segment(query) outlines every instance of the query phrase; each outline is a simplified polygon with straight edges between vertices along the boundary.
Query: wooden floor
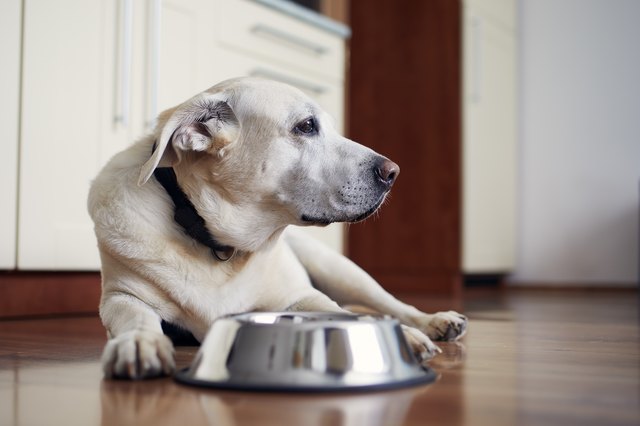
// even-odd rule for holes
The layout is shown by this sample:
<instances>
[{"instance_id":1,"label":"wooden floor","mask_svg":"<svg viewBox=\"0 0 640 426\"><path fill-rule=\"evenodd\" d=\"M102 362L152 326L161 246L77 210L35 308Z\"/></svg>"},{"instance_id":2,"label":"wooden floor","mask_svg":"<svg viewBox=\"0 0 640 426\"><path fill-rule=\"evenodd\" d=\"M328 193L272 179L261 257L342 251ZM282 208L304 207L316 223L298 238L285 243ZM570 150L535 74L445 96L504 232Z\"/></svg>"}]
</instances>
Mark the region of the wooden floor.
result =
<instances>
[{"instance_id":1,"label":"wooden floor","mask_svg":"<svg viewBox=\"0 0 640 426\"><path fill-rule=\"evenodd\" d=\"M168 378L141 382L106 381L101 378L99 358L106 337L98 319L93 317L0 321L0 425L306 425L623 425L640 425L640 353L638 294L634 292L528 291L519 290L504 293L488 292L468 292L464 300L453 304L468 314L471 320L470 330L462 342L442 344L443 353L431 363L440 375L438 382L427 386L378 393L314 395L286 394L260 394L203 390L178 385ZM197 348L182 347L177 350L178 366L187 366ZM444 304L414 297L409 300L423 309L442 308Z\"/></svg>"}]
</instances>

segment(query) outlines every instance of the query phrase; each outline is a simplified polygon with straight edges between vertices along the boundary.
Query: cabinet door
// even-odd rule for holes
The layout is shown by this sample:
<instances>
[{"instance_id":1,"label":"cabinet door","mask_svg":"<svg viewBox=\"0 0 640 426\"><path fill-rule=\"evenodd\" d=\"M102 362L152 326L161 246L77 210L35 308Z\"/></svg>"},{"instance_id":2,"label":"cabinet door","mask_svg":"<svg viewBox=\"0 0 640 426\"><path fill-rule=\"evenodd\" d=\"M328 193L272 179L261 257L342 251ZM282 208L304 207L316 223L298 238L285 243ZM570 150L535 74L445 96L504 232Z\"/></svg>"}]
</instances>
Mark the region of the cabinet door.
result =
<instances>
[{"instance_id":1,"label":"cabinet door","mask_svg":"<svg viewBox=\"0 0 640 426\"><path fill-rule=\"evenodd\" d=\"M0 137L3 149L0 158L0 197L3 201L0 210L0 269L11 269L15 268L17 193L18 135L18 126L20 55L21 14L21 0L8 0L0 3L0 55L2 62L0 69L0 122Z\"/></svg>"},{"instance_id":2,"label":"cabinet door","mask_svg":"<svg viewBox=\"0 0 640 426\"><path fill-rule=\"evenodd\" d=\"M87 195L91 180L110 155L124 146L128 140L128 132L121 119L127 112L129 80L124 69L128 61L121 56L132 54L128 41L131 16L127 1L116 2L97 0L31 0L24 3L23 76L19 201L19 219L18 266L22 269L98 269L99 261L93 229L86 207Z\"/></svg>"},{"instance_id":3,"label":"cabinet door","mask_svg":"<svg viewBox=\"0 0 640 426\"><path fill-rule=\"evenodd\" d=\"M510 270L514 267L516 200L516 73L515 38L512 26L515 19L514 1L501 1L502 7L492 7L499 3L484 1L475 1L468 4L465 12L464 75L465 97L464 107L463 204L463 268L466 273L502 273ZM511 10L512 20L505 19L506 10Z\"/></svg>"}]
</instances>

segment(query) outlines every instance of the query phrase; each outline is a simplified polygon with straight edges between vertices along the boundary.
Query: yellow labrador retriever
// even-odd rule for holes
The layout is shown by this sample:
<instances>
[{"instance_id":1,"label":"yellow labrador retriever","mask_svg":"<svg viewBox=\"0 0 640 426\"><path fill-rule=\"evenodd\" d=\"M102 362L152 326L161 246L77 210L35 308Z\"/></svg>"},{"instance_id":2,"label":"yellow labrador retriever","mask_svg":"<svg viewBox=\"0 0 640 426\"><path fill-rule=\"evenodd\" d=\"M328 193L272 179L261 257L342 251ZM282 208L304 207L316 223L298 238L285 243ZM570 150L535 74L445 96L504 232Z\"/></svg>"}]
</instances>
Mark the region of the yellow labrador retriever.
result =
<instances>
[{"instance_id":1,"label":"yellow labrador retriever","mask_svg":"<svg viewBox=\"0 0 640 426\"><path fill-rule=\"evenodd\" d=\"M99 313L110 337L103 354L103 366L106 377L143 378L169 374L174 370L173 344L163 332L163 322L190 332L200 342L213 322L224 315L252 311L342 311L345 304L359 304L398 318L415 353L422 359L430 358L439 350L430 339L454 340L466 332L467 318L452 311L428 315L397 300L351 261L288 225L324 225L334 222L357 222L372 214L383 202L400 170L396 163L336 133L327 114L300 91L286 85L262 79L243 78L226 81L161 114L156 129L133 146L114 156L93 182L87 204L95 226L102 265L102 295Z\"/></svg>"}]
</instances>

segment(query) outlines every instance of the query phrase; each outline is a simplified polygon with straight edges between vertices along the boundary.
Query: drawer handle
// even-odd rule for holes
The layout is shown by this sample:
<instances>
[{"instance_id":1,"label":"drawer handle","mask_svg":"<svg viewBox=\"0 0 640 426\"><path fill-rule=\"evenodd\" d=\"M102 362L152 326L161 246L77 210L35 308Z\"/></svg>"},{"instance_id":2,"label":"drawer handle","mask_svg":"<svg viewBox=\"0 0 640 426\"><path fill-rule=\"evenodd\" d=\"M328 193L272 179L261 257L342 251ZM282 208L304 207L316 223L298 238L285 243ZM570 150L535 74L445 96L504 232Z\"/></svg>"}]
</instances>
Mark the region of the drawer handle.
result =
<instances>
[{"instance_id":1,"label":"drawer handle","mask_svg":"<svg viewBox=\"0 0 640 426\"><path fill-rule=\"evenodd\" d=\"M481 102L482 98L482 89L483 77L482 73L483 67L483 45L484 39L483 22L481 18L477 16L473 16L470 23L471 43L471 56L470 65L471 69L470 88L470 100L472 104L477 104Z\"/></svg>"},{"instance_id":2,"label":"drawer handle","mask_svg":"<svg viewBox=\"0 0 640 426\"><path fill-rule=\"evenodd\" d=\"M117 93L117 104L114 119L116 125L119 124L125 127L129 126L131 93L131 76L132 54L133 0L120 0L119 7L119 18L120 32L118 42L119 65L116 91Z\"/></svg>"},{"instance_id":3,"label":"drawer handle","mask_svg":"<svg viewBox=\"0 0 640 426\"><path fill-rule=\"evenodd\" d=\"M158 106L160 75L160 64L162 21L162 0L152 0L149 6L150 10L148 26L149 30L148 37L150 49L149 50L148 83L147 116L145 126L146 130L151 130L155 124L158 113Z\"/></svg>"},{"instance_id":4,"label":"drawer handle","mask_svg":"<svg viewBox=\"0 0 640 426\"><path fill-rule=\"evenodd\" d=\"M329 49L322 45L312 42L300 37L280 30L263 24L257 24L250 29L251 33L260 36L266 36L270 38L276 39L314 53L318 55L322 55L327 53Z\"/></svg>"},{"instance_id":5,"label":"drawer handle","mask_svg":"<svg viewBox=\"0 0 640 426\"><path fill-rule=\"evenodd\" d=\"M281 82L298 88L304 91L310 92L318 95L322 95L328 91L327 87L310 82L305 80L299 79L274 71L262 68L255 68L248 74L253 77L261 77Z\"/></svg>"}]
</instances>

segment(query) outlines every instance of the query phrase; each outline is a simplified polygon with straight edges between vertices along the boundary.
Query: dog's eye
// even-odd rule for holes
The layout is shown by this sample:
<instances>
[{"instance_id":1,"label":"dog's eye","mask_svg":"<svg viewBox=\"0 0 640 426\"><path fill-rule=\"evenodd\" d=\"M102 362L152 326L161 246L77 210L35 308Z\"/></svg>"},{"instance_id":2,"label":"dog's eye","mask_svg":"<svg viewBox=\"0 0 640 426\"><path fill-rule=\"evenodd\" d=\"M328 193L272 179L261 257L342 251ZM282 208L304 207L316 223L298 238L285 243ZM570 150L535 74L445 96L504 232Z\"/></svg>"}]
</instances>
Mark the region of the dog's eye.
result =
<instances>
[{"instance_id":1,"label":"dog's eye","mask_svg":"<svg viewBox=\"0 0 640 426\"><path fill-rule=\"evenodd\" d=\"M294 129L297 133L308 135L312 135L318 132L317 124L314 118L310 117L297 124Z\"/></svg>"}]
</instances>

